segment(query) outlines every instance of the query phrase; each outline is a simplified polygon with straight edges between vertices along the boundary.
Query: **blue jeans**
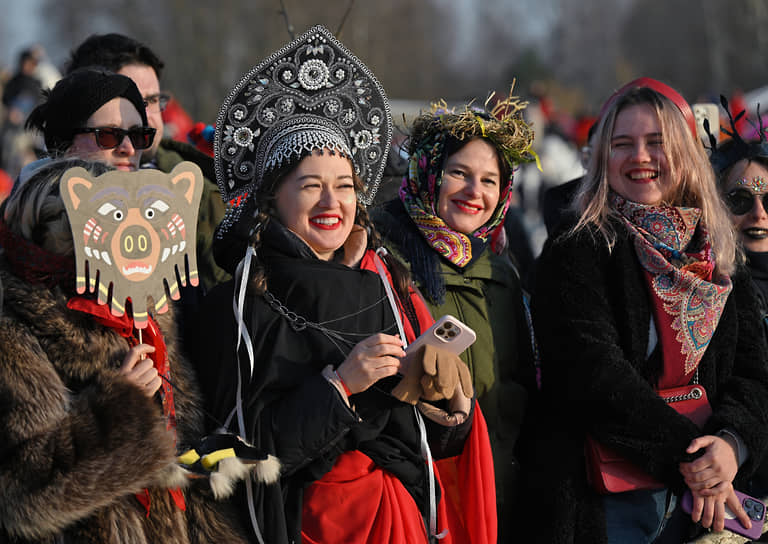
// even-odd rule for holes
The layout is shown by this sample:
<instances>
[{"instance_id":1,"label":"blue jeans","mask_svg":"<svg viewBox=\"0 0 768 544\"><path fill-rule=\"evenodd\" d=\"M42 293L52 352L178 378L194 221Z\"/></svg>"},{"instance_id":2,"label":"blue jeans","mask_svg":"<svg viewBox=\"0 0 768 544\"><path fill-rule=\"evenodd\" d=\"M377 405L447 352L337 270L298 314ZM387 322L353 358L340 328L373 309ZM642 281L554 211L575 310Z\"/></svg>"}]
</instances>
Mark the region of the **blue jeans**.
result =
<instances>
[{"instance_id":1,"label":"blue jeans","mask_svg":"<svg viewBox=\"0 0 768 544\"><path fill-rule=\"evenodd\" d=\"M651 544L657 539L664 529L676 506L677 500L674 494L665 489L660 490L641 490L608 495L604 497L604 503L607 531L607 539L609 544Z\"/></svg>"}]
</instances>

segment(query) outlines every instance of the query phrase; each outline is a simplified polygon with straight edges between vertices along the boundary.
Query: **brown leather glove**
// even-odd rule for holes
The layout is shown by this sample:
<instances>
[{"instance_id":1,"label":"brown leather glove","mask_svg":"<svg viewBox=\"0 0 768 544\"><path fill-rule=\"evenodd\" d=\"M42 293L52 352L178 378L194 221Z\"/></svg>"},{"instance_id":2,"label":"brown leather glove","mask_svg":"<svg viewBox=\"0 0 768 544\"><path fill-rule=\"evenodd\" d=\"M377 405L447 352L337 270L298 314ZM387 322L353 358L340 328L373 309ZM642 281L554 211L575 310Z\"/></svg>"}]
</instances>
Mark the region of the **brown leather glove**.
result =
<instances>
[{"instance_id":1,"label":"brown leather glove","mask_svg":"<svg viewBox=\"0 0 768 544\"><path fill-rule=\"evenodd\" d=\"M452 398L457 385L461 385L464 396L471 399L473 395L473 389L471 377L468 367L458 356L450 352L429 345L425 345L406 356L406 363L407 371L400 383L392 391L392 395L402 401L415 405L420 398L432 401Z\"/></svg>"}]
</instances>

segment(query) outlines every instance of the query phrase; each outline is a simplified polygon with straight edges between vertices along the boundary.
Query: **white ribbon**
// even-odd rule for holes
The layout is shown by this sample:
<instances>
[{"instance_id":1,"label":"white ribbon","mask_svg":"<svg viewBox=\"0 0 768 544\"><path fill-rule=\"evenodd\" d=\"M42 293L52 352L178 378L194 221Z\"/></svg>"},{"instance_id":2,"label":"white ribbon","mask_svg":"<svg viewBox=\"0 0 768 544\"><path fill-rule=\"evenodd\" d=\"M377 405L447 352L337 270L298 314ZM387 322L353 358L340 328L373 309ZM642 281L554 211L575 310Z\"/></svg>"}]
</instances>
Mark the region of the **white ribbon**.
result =
<instances>
[{"instance_id":1,"label":"white ribbon","mask_svg":"<svg viewBox=\"0 0 768 544\"><path fill-rule=\"evenodd\" d=\"M249 245L243 258L238 265L235 276L235 289L237 296L233 298L233 309L238 328L238 336L236 348L237 372L237 382L236 405L223 426L228 427L234 413L237 412L238 434L243 438L247 437L245 426L242 393L242 376L240 367L239 350L242 338L245 344L249 359L249 377L253 376L255 361L252 342L243 317L244 311L244 301L250 274L251 263L255 254L255 249ZM245 481L249 515L253 529L259 544L265 544L256 518L253 494L252 474L249 474Z\"/></svg>"},{"instance_id":2,"label":"white ribbon","mask_svg":"<svg viewBox=\"0 0 768 544\"><path fill-rule=\"evenodd\" d=\"M374 262L376 266L378 274L383 284L395 318L400 336L403 343L403 349L407 348L407 340L397 304L392 288L388 280L379 254L386 255L387 253L386 249L382 247L377 250L375 255Z\"/></svg>"},{"instance_id":3,"label":"white ribbon","mask_svg":"<svg viewBox=\"0 0 768 544\"><path fill-rule=\"evenodd\" d=\"M421 441L421 450L422 456L426 463L428 468L429 498L429 527L430 535L439 540L445 538L448 533L448 529L443 530L441 533L437 534L436 494L433 461L427 438L427 434L423 419L418 409L413 407L419 429Z\"/></svg>"},{"instance_id":4,"label":"white ribbon","mask_svg":"<svg viewBox=\"0 0 768 544\"><path fill-rule=\"evenodd\" d=\"M415 405L414 410L420 434L421 454L426 463L428 472L429 500L429 533L438 540L446 537L448 533L447 528L437 535L436 491L434 471L432 455L428 443L426 428L424 424L423 419ZM383 248L379 248L376 252L374 260L378 274L383 284L394 315L404 348L407 346L407 340L397 304L392 288L387 278L381 259L378 255L386 255L387 251Z\"/></svg>"}]
</instances>

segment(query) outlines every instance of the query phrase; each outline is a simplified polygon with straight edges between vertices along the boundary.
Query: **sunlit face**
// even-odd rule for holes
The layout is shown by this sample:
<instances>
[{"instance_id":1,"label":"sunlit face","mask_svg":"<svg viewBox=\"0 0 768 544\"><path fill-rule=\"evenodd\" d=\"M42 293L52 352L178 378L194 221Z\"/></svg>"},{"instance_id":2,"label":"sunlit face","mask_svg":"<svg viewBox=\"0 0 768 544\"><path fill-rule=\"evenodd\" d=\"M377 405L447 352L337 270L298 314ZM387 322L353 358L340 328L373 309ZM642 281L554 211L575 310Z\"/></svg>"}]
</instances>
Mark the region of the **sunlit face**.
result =
<instances>
[{"instance_id":1,"label":"sunlit face","mask_svg":"<svg viewBox=\"0 0 768 544\"><path fill-rule=\"evenodd\" d=\"M491 144L482 139L473 139L447 158L444 165L444 172L437 205L438 216L453 230L466 234L471 234L489 221L499 201L501 178L496 150Z\"/></svg>"},{"instance_id":2,"label":"sunlit face","mask_svg":"<svg viewBox=\"0 0 768 544\"><path fill-rule=\"evenodd\" d=\"M81 133L74 136L72 143L66 152L66 156L81 158L87 160L105 163L114 167L119 170L133 171L138 168L142 152L134 148L128 136L124 137L122 141L115 149L102 149L97 144L95 134L91 133ZM92 114L84 125L88 128L111 127L126 129L144 126L139 113L130 101L119 96L107 102Z\"/></svg>"},{"instance_id":3,"label":"sunlit face","mask_svg":"<svg viewBox=\"0 0 768 544\"><path fill-rule=\"evenodd\" d=\"M277 217L281 223L299 237L323 260L330 260L347 239L354 225L357 198L355 190L352 166L349 160L342 156L325 151L322 155L316 152L306 157L281 181L275 194Z\"/></svg>"},{"instance_id":4,"label":"sunlit face","mask_svg":"<svg viewBox=\"0 0 768 544\"><path fill-rule=\"evenodd\" d=\"M160 91L159 81L155 71L151 66L140 64L128 64L119 69L117 73L124 75L132 79L145 101L148 97L159 95ZM156 102L154 105L149 105L146 110L147 118L149 126L156 129L155 137L151 147L144 151L144 159L149 160L155 157L159 144L163 137L163 131L164 127L161 110Z\"/></svg>"},{"instance_id":5,"label":"sunlit face","mask_svg":"<svg viewBox=\"0 0 768 544\"><path fill-rule=\"evenodd\" d=\"M661 203L672 185L668 161L664 149L660 123L654 108L648 104L638 104L623 108L616 117L610 144L610 152L607 172L609 185L614 191L627 200L648 205L657 205Z\"/></svg>"},{"instance_id":6,"label":"sunlit face","mask_svg":"<svg viewBox=\"0 0 768 544\"><path fill-rule=\"evenodd\" d=\"M745 249L754 252L768 252L768 214L763 203L763 198L768 192L768 169L760 163L743 160L733 166L724 187L726 196L726 201L740 199L746 203L751 196L751 205L748 211L740 215L734 212L733 206L729 205L731 212L731 217Z\"/></svg>"}]
</instances>

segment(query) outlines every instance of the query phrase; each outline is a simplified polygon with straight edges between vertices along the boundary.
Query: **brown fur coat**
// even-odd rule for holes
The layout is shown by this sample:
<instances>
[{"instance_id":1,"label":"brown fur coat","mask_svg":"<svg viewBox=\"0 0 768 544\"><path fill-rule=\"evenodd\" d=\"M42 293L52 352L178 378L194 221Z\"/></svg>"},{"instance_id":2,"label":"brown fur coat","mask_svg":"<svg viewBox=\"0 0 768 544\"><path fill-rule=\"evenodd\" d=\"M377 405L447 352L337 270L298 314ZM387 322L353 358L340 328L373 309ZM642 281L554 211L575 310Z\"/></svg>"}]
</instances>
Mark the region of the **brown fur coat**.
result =
<instances>
[{"instance_id":1,"label":"brown fur coat","mask_svg":"<svg viewBox=\"0 0 768 544\"><path fill-rule=\"evenodd\" d=\"M186 479L176 465L173 438L166 429L160 405L117 374L128 348L126 340L110 329L95 323L88 315L65 308L68 296L58 288L51 290L29 284L10 274L0 261L0 276L4 297L0 327L0 542L93 542L119 544L245 542L235 522L212 497L205 480L194 482L185 488L186 512L175 506L167 490ZM177 447L181 451L202 436L202 417L194 375L178 351L172 315L166 314L157 317L168 347L172 381L176 387ZM151 493L150 517L133 494L147 487Z\"/></svg>"}]
</instances>

